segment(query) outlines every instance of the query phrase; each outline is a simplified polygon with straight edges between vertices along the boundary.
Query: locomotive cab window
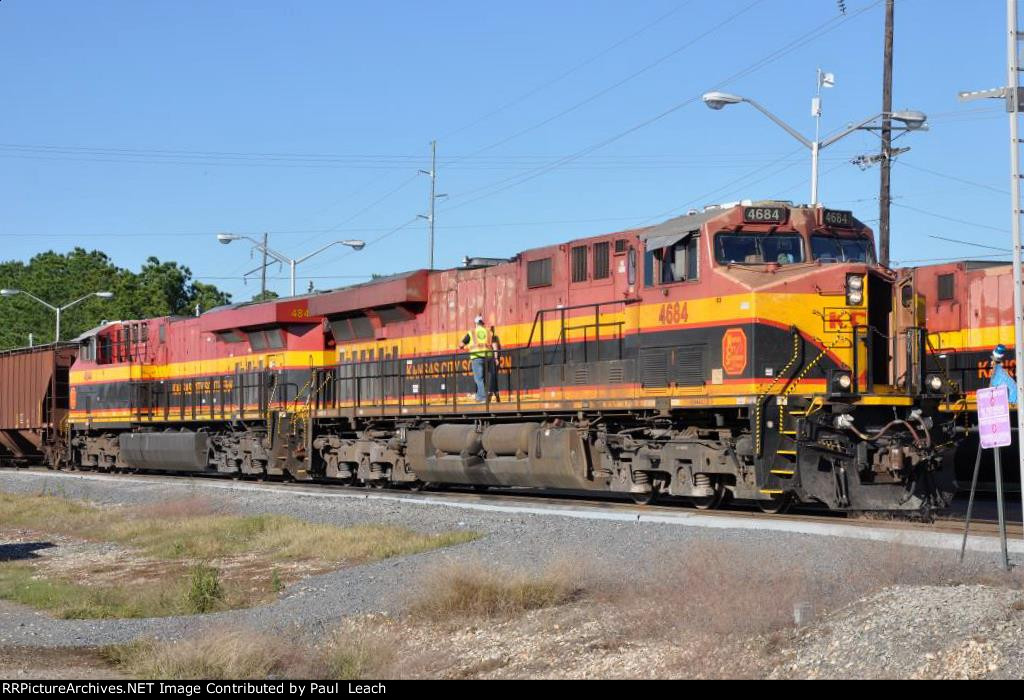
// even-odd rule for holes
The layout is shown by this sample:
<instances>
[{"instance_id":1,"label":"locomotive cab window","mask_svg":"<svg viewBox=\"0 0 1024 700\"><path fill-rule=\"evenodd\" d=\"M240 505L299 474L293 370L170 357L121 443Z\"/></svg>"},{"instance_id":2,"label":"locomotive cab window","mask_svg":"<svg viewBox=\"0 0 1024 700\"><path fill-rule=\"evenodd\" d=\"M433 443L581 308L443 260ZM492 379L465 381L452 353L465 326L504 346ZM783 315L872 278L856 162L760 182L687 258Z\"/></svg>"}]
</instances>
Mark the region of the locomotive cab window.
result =
<instances>
[{"instance_id":1,"label":"locomotive cab window","mask_svg":"<svg viewBox=\"0 0 1024 700\"><path fill-rule=\"evenodd\" d=\"M864 239L842 238L837 236L821 235L812 235L811 240L811 247L813 260L824 263L851 262L863 262L871 264L875 262L872 242Z\"/></svg>"},{"instance_id":2,"label":"locomotive cab window","mask_svg":"<svg viewBox=\"0 0 1024 700\"><path fill-rule=\"evenodd\" d=\"M719 233L715 239L716 260L721 264L789 264L804 262L803 241L799 235L790 234L734 233Z\"/></svg>"},{"instance_id":3,"label":"locomotive cab window","mask_svg":"<svg viewBox=\"0 0 1024 700\"><path fill-rule=\"evenodd\" d=\"M644 268L645 286L653 286L655 280L661 285L679 282L697 280L699 276L699 234L692 234L669 246L647 251L645 255Z\"/></svg>"}]
</instances>

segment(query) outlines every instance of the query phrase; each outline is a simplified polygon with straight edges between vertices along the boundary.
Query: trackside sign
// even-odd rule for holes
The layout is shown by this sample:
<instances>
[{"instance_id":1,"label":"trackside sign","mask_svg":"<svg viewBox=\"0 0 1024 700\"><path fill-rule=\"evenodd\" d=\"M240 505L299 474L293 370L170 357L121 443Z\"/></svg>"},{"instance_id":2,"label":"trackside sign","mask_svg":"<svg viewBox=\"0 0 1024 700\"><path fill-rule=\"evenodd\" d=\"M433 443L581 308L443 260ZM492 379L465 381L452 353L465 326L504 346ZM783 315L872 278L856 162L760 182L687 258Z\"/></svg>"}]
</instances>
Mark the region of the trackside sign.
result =
<instances>
[{"instance_id":1,"label":"trackside sign","mask_svg":"<svg viewBox=\"0 0 1024 700\"><path fill-rule=\"evenodd\" d=\"M977 393L977 404L981 447L987 450L1011 445L1011 433L1009 404L1007 390L1005 386L979 389Z\"/></svg>"}]
</instances>

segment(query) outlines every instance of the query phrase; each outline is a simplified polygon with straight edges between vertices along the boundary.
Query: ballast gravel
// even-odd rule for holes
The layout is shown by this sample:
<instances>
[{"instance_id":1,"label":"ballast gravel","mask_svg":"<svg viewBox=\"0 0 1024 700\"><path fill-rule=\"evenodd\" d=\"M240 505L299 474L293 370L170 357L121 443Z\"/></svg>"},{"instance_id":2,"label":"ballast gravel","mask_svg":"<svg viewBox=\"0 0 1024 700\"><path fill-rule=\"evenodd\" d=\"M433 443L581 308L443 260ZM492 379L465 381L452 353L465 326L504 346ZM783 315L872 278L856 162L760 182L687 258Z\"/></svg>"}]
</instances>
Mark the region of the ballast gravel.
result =
<instances>
[{"instance_id":1,"label":"ballast gravel","mask_svg":"<svg viewBox=\"0 0 1024 700\"><path fill-rule=\"evenodd\" d=\"M21 493L45 493L102 504L134 506L195 496L214 499L232 513L282 513L311 522L341 525L389 523L428 533L464 529L481 533L480 539L463 545L351 567L309 577L289 587L277 601L259 607L207 615L149 619L59 620L17 604L0 601L0 646L63 647L102 646L142 638L175 639L226 626L315 635L335 629L343 617L379 613L392 616L405 610L418 576L431 565L450 560L499 565L510 569L534 570L559 561L597 560L605 571L627 579L656 569L658 563L678 557L683 547L713 549L722 544L750 549L783 567L797 563L812 576L833 577L869 544L846 539L753 529L738 530L650 522L590 520L538 513L515 514L464 509L439 503L359 497L359 493L331 491L316 492L316 487L265 486L202 478L119 477L12 470L0 472L0 490ZM803 673L803 667L793 666L793 673ZM944 550L935 556L953 556Z\"/></svg>"}]
</instances>

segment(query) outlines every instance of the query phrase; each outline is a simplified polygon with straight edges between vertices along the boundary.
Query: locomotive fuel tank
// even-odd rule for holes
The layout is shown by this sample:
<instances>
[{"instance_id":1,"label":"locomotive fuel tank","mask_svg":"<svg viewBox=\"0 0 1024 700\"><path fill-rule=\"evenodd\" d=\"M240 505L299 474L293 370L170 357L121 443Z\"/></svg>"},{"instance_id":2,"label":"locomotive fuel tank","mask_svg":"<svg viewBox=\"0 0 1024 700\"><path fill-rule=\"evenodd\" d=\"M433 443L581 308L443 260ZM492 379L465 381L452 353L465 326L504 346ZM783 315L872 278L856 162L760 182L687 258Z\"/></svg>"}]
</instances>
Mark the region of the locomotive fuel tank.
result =
<instances>
[{"instance_id":1,"label":"locomotive fuel tank","mask_svg":"<svg viewBox=\"0 0 1024 700\"><path fill-rule=\"evenodd\" d=\"M123 465L138 468L174 471L203 471L209 469L210 457L210 448L209 435L204 432L188 432L127 433L120 436L119 441L120 450L119 460Z\"/></svg>"}]
</instances>

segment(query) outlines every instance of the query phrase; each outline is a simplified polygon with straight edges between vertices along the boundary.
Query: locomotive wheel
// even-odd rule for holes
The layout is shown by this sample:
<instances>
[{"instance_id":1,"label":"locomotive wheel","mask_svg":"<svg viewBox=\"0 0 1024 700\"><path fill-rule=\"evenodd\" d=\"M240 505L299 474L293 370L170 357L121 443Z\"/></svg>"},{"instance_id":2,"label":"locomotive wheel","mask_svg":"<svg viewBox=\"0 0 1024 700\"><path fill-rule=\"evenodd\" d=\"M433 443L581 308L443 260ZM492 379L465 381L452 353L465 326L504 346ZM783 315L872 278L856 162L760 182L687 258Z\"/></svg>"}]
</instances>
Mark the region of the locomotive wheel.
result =
<instances>
[{"instance_id":1,"label":"locomotive wheel","mask_svg":"<svg viewBox=\"0 0 1024 700\"><path fill-rule=\"evenodd\" d=\"M652 485L650 492L640 493L632 493L630 494L634 502L639 505L650 505L656 502L661 494L657 486Z\"/></svg>"},{"instance_id":2,"label":"locomotive wheel","mask_svg":"<svg viewBox=\"0 0 1024 700\"><path fill-rule=\"evenodd\" d=\"M774 497L769 500L758 500L757 503L762 512L769 514L783 514L789 511L793 503L792 497L788 494L784 494L778 497Z\"/></svg>"},{"instance_id":3,"label":"locomotive wheel","mask_svg":"<svg viewBox=\"0 0 1024 700\"><path fill-rule=\"evenodd\" d=\"M709 496L696 498L692 498L691 501L695 508L702 510L711 510L716 509L725 501L728 492L723 484L719 483L715 485L715 493Z\"/></svg>"}]
</instances>

